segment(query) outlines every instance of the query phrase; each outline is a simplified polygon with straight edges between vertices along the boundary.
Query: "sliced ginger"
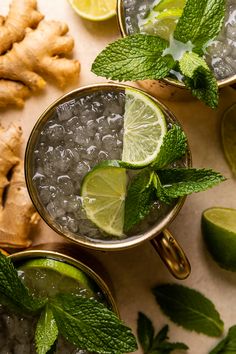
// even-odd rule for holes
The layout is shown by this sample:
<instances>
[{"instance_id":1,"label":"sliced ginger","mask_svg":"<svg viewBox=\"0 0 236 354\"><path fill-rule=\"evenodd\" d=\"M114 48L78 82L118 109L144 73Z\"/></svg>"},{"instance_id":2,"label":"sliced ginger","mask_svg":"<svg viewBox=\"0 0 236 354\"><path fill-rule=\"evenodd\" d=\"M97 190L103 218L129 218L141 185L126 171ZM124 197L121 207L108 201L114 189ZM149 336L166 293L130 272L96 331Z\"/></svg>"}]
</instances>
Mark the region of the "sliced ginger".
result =
<instances>
[{"instance_id":1,"label":"sliced ginger","mask_svg":"<svg viewBox=\"0 0 236 354\"><path fill-rule=\"evenodd\" d=\"M7 130L0 127L0 202L0 247L10 249L14 248L18 249L30 246L31 242L29 238L29 233L31 225L36 223L39 221L39 217L34 208L29 197L25 183L23 162L17 157L17 151L21 138L22 133L21 129L12 124ZM11 174L10 181L8 178L10 170Z\"/></svg>"},{"instance_id":2,"label":"sliced ginger","mask_svg":"<svg viewBox=\"0 0 236 354\"><path fill-rule=\"evenodd\" d=\"M68 59L64 57L72 51L74 44L73 37L66 35L68 31L68 26L63 23L55 21L41 21L36 29L26 28L28 26L35 27L43 16L36 10L36 0L13 0L7 19L0 17L0 53L8 48L12 45L11 49L0 57L0 108L13 104L22 107L25 99L33 92L44 88L46 84L45 79L49 78L55 81L61 88L79 76L80 65L78 60ZM27 22L27 10L31 15L31 20ZM7 31L11 32L7 41ZM15 15L18 10L18 16Z\"/></svg>"}]
</instances>

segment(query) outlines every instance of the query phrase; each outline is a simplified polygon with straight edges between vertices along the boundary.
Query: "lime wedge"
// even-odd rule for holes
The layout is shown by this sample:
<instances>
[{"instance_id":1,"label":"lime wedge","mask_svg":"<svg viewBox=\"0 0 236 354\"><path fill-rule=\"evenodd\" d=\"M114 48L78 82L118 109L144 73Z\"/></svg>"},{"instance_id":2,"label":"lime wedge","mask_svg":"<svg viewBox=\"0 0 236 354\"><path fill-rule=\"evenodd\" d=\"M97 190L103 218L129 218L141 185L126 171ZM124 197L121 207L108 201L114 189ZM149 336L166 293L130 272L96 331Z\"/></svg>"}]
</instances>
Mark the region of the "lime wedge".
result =
<instances>
[{"instance_id":1,"label":"lime wedge","mask_svg":"<svg viewBox=\"0 0 236 354\"><path fill-rule=\"evenodd\" d=\"M82 17L89 20L95 21L99 21L106 20L112 17L116 14L116 0L69 0L70 3L74 10Z\"/></svg>"},{"instance_id":2,"label":"lime wedge","mask_svg":"<svg viewBox=\"0 0 236 354\"><path fill-rule=\"evenodd\" d=\"M203 212L202 219L202 230L204 239L210 254L213 258L221 267L232 271L236 271L236 209L225 208L217 207L213 207Z\"/></svg>"},{"instance_id":3,"label":"lime wedge","mask_svg":"<svg viewBox=\"0 0 236 354\"><path fill-rule=\"evenodd\" d=\"M142 167L151 163L158 155L164 136L167 131L166 123L164 115L162 111L155 102L142 93L138 91L130 89L126 89L126 96L124 120L124 130L123 145L122 160L131 166L138 167Z\"/></svg>"},{"instance_id":4,"label":"lime wedge","mask_svg":"<svg viewBox=\"0 0 236 354\"><path fill-rule=\"evenodd\" d=\"M226 111L223 117L222 122L221 128L222 136L222 142L225 155L226 158L228 163L231 168L234 175L236 178L236 104L234 104Z\"/></svg>"},{"instance_id":5,"label":"lime wedge","mask_svg":"<svg viewBox=\"0 0 236 354\"><path fill-rule=\"evenodd\" d=\"M37 258L28 261L22 264L18 269L19 273L22 274L24 284L30 289L33 294L38 295L49 297L54 295L60 292L66 293L71 292L77 294L82 292L83 293L90 297L94 295L93 287L92 283L85 273L77 268L69 264L63 262L48 258Z\"/></svg>"},{"instance_id":6,"label":"lime wedge","mask_svg":"<svg viewBox=\"0 0 236 354\"><path fill-rule=\"evenodd\" d=\"M169 41L170 36L174 31L177 23L182 14L183 10L186 0L163 0L155 6L149 14L145 19L140 21L140 28L141 32L157 35Z\"/></svg>"},{"instance_id":7,"label":"lime wedge","mask_svg":"<svg viewBox=\"0 0 236 354\"><path fill-rule=\"evenodd\" d=\"M81 195L83 199L83 206L89 219L101 229L111 235L120 237L123 235L124 215L124 211L126 191L126 182L127 184L126 170L123 168L108 166L97 166L86 175L83 181Z\"/></svg>"}]
</instances>

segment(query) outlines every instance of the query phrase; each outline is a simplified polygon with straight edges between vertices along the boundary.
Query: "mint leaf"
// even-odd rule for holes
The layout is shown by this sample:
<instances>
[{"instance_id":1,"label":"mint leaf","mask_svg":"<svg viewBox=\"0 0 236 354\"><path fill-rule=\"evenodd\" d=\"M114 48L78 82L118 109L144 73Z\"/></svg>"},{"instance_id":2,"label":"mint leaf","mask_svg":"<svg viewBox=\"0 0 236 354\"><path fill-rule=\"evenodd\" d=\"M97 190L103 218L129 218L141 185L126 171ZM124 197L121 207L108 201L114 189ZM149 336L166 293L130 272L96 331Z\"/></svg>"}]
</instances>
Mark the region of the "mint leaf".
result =
<instances>
[{"instance_id":1,"label":"mint leaf","mask_svg":"<svg viewBox=\"0 0 236 354\"><path fill-rule=\"evenodd\" d=\"M171 55L162 56L163 51L168 47L168 42L165 40L156 36L138 34L130 36L118 40L108 45L96 58L92 66L92 70L96 75L103 76L109 79L123 81L127 81L149 79L160 79L168 75L170 70L174 67L175 62Z\"/></svg>"},{"instance_id":2,"label":"mint leaf","mask_svg":"<svg viewBox=\"0 0 236 354\"><path fill-rule=\"evenodd\" d=\"M209 354L231 354L236 353L236 325L235 325L230 328L226 337L212 350L211 350Z\"/></svg>"},{"instance_id":3,"label":"mint leaf","mask_svg":"<svg viewBox=\"0 0 236 354\"><path fill-rule=\"evenodd\" d=\"M10 259L2 254L0 252L0 297L3 297L3 301L6 305L11 306L12 303L13 308L18 310L22 312L36 312L44 306L47 301L42 299L37 299L30 295L27 288L23 284L18 276L17 270L14 267ZM4 297L7 300L4 302Z\"/></svg>"},{"instance_id":4,"label":"mint leaf","mask_svg":"<svg viewBox=\"0 0 236 354\"><path fill-rule=\"evenodd\" d=\"M144 218L150 211L150 209L154 201L155 194L153 185L152 180L154 173L147 168L145 168L132 179L129 185L125 201L125 207L124 230L125 232L129 231L132 227Z\"/></svg>"},{"instance_id":5,"label":"mint leaf","mask_svg":"<svg viewBox=\"0 0 236 354\"><path fill-rule=\"evenodd\" d=\"M166 169L158 170L158 175L161 183L164 189L165 195L171 198L175 198L184 196L190 194L194 192L200 192L212 187L217 184L225 180L225 178L220 174L210 169L205 169L183 168L179 168L177 169Z\"/></svg>"},{"instance_id":6,"label":"mint leaf","mask_svg":"<svg viewBox=\"0 0 236 354\"><path fill-rule=\"evenodd\" d=\"M181 73L187 77L192 78L197 68L202 67L208 70L210 70L206 63L204 59L197 54L193 52L186 52L182 57L179 62L179 66Z\"/></svg>"},{"instance_id":7,"label":"mint leaf","mask_svg":"<svg viewBox=\"0 0 236 354\"><path fill-rule=\"evenodd\" d=\"M199 333L203 333L209 336L216 337L221 335L223 331L223 322L221 319L212 302L200 293L195 290L176 284L164 284L156 287L153 290L155 297L163 312L175 323L189 330L193 330Z\"/></svg>"},{"instance_id":8,"label":"mint leaf","mask_svg":"<svg viewBox=\"0 0 236 354\"><path fill-rule=\"evenodd\" d=\"M55 319L54 319L52 311L49 306L46 306L41 313L40 317L37 324L35 335L35 340L37 352L37 354L46 354L51 348L56 340L58 336L58 330Z\"/></svg>"},{"instance_id":9,"label":"mint leaf","mask_svg":"<svg viewBox=\"0 0 236 354\"><path fill-rule=\"evenodd\" d=\"M110 354L121 354L127 352L131 352L137 349L136 341L130 329L128 328L118 319L114 313L109 310L102 304L92 299L85 298L85 297L68 294L59 294L50 300L50 307L51 309L60 333L70 342L80 348L90 351L94 351L98 353Z\"/></svg>"},{"instance_id":10,"label":"mint leaf","mask_svg":"<svg viewBox=\"0 0 236 354\"><path fill-rule=\"evenodd\" d=\"M191 90L192 94L197 98L204 102L212 108L216 108L218 104L219 99L218 86L217 81L213 73L207 66L204 60L194 53L185 53L180 62L180 70L184 76L183 81L186 87Z\"/></svg>"},{"instance_id":11,"label":"mint leaf","mask_svg":"<svg viewBox=\"0 0 236 354\"><path fill-rule=\"evenodd\" d=\"M165 190L161 184L159 177L156 172L153 177L153 184L155 188L156 195L158 199L159 200L164 203L169 204L171 204L172 203L174 198L169 197L165 192Z\"/></svg>"},{"instance_id":12,"label":"mint leaf","mask_svg":"<svg viewBox=\"0 0 236 354\"><path fill-rule=\"evenodd\" d=\"M154 335L154 328L150 319L144 314L140 312L138 314L138 330L137 328L138 339L144 352L144 353L148 353L152 346Z\"/></svg>"},{"instance_id":13,"label":"mint leaf","mask_svg":"<svg viewBox=\"0 0 236 354\"><path fill-rule=\"evenodd\" d=\"M173 125L172 129L169 130L164 137L159 153L156 159L152 164L153 169L160 169L166 166L179 159L186 153L187 147L187 139L185 134L182 129L178 126L177 125Z\"/></svg>"},{"instance_id":14,"label":"mint leaf","mask_svg":"<svg viewBox=\"0 0 236 354\"><path fill-rule=\"evenodd\" d=\"M183 11L182 15L179 19L174 32L174 38L184 43L191 41L195 46L195 50L202 53L202 47L210 40L215 38L218 34L223 24L225 12L225 0L187 0L186 4Z\"/></svg>"}]
</instances>

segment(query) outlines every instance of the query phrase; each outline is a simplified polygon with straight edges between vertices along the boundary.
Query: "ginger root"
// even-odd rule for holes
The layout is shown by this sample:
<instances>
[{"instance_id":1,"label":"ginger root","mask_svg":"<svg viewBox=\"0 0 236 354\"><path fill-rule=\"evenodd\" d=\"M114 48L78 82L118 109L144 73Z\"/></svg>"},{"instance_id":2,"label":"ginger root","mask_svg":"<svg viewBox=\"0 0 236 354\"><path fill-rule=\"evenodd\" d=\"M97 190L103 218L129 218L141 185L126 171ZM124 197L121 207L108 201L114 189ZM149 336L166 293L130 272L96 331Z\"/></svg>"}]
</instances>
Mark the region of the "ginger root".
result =
<instances>
[{"instance_id":1,"label":"ginger root","mask_svg":"<svg viewBox=\"0 0 236 354\"><path fill-rule=\"evenodd\" d=\"M0 56L0 108L4 108L11 104L22 107L26 98L33 92L44 88L46 78L53 79L59 86L63 87L71 81L76 79L80 71L80 65L78 60L74 60L63 57L71 52L74 46L73 37L66 35L68 31L68 26L63 23L55 21L41 21L43 16L36 10L36 0L13 0L10 9L9 13L6 19L0 16L0 54L4 52L6 53ZM36 29L31 29L37 27Z\"/></svg>"},{"instance_id":2,"label":"ginger root","mask_svg":"<svg viewBox=\"0 0 236 354\"><path fill-rule=\"evenodd\" d=\"M16 82L8 80L0 80L0 108L3 108L7 106L5 105L10 105L12 104L17 106L21 109L24 105L24 99L28 97L30 94L30 90L24 85L18 82Z\"/></svg>"},{"instance_id":3,"label":"ginger root","mask_svg":"<svg viewBox=\"0 0 236 354\"><path fill-rule=\"evenodd\" d=\"M28 29L25 38L19 43L15 43L10 51L4 55L0 56L0 78L22 82L24 84L32 90L42 89L46 84L44 80L40 75L41 74L45 75L57 81L60 86L64 86L69 81L76 77L79 71L80 66L78 61L59 57L57 55L66 54L72 50L74 43L72 38L63 35L67 33L68 29L67 25L63 23L55 21L42 21L36 30Z\"/></svg>"},{"instance_id":4,"label":"ginger root","mask_svg":"<svg viewBox=\"0 0 236 354\"><path fill-rule=\"evenodd\" d=\"M17 42L23 39L25 35L25 31L27 27L35 28L42 19L43 15L36 10L37 4L36 0L13 0L10 6L8 15L5 20L2 16L0 22L0 54L4 53L11 47L13 43Z\"/></svg>"},{"instance_id":5,"label":"ginger root","mask_svg":"<svg viewBox=\"0 0 236 354\"><path fill-rule=\"evenodd\" d=\"M36 223L39 221L39 217L34 208L29 197L25 183L23 162L15 155L20 142L22 133L21 129L12 124L6 131L0 126L0 194L1 201L0 212L0 247L10 249L14 248L17 249L24 248L30 246L31 242L29 238L29 233L31 225ZM10 171L12 172L10 180L7 179Z\"/></svg>"}]
</instances>

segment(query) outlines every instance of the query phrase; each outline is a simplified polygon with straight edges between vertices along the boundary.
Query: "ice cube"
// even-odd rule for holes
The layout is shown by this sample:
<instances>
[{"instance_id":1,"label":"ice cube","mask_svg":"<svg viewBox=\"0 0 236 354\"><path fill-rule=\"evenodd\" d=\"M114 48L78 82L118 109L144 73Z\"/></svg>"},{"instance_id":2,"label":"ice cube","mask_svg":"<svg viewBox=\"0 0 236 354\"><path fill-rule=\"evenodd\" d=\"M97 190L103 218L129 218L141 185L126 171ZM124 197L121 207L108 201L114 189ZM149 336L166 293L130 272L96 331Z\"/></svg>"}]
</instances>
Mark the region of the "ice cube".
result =
<instances>
[{"instance_id":1,"label":"ice cube","mask_svg":"<svg viewBox=\"0 0 236 354\"><path fill-rule=\"evenodd\" d=\"M74 187L70 177L67 175L62 175L57 178L57 183L59 188L64 195L69 195L73 193L74 191Z\"/></svg>"},{"instance_id":2,"label":"ice cube","mask_svg":"<svg viewBox=\"0 0 236 354\"><path fill-rule=\"evenodd\" d=\"M89 143L89 138L86 132L86 129L81 126L77 128L76 127L74 134L74 141L81 146L87 146Z\"/></svg>"},{"instance_id":3,"label":"ice cube","mask_svg":"<svg viewBox=\"0 0 236 354\"><path fill-rule=\"evenodd\" d=\"M90 120L87 122L86 131L87 135L91 137L93 137L95 135L97 127L97 124L95 120Z\"/></svg>"},{"instance_id":4,"label":"ice cube","mask_svg":"<svg viewBox=\"0 0 236 354\"><path fill-rule=\"evenodd\" d=\"M81 112L80 119L81 123L85 125L86 125L89 120L95 120L96 118L96 112L93 111L91 106L91 109L85 109Z\"/></svg>"},{"instance_id":5,"label":"ice cube","mask_svg":"<svg viewBox=\"0 0 236 354\"><path fill-rule=\"evenodd\" d=\"M78 224L77 220L74 219L70 217L68 219L67 226L70 231L74 233L76 233L78 230Z\"/></svg>"},{"instance_id":6,"label":"ice cube","mask_svg":"<svg viewBox=\"0 0 236 354\"><path fill-rule=\"evenodd\" d=\"M74 115L73 110L75 107L75 99L73 99L69 101L61 104L56 107L56 110L58 118L61 121L67 120L73 116Z\"/></svg>"},{"instance_id":7,"label":"ice cube","mask_svg":"<svg viewBox=\"0 0 236 354\"><path fill-rule=\"evenodd\" d=\"M54 164L55 168L59 173L63 173L67 172L73 163L73 155L70 149L65 149L65 148L61 146L57 146L55 150L53 156Z\"/></svg>"},{"instance_id":8,"label":"ice cube","mask_svg":"<svg viewBox=\"0 0 236 354\"><path fill-rule=\"evenodd\" d=\"M59 206L56 200L52 202L51 202L47 205L47 209L52 218L57 219L55 218L61 217L65 215L65 211L63 209L60 205Z\"/></svg>"},{"instance_id":9,"label":"ice cube","mask_svg":"<svg viewBox=\"0 0 236 354\"><path fill-rule=\"evenodd\" d=\"M73 116L73 117L66 121L65 126L66 131L68 132L72 131L73 133L73 130L77 127L81 125L80 120L78 116Z\"/></svg>"},{"instance_id":10,"label":"ice cube","mask_svg":"<svg viewBox=\"0 0 236 354\"><path fill-rule=\"evenodd\" d=\"M116 148L116 139L113 135L109 134L102 137L102 143L103 149L110 153L112 150L112 149Z\"/></svg>"},{"instance_id":11,"label":"ice cube","mask_svg":"<svg viewBox=\"0 0 236 354\"><path fill-rule=\"evenodd\" d=\"M236 24L231 25L230 23L229 23L226 28L227 36L230 39L234 41L235 41L236 35Z\"/></svg>"},{"instance_id":12,"label":"ice cube","mask_svg":"<svg viewBox=\"0 0 236 354\"><path fill-rule=\"evenodd\" d=\"M120 130L123 126L123 117L122 115L113 113L114 114L112 114L107 118L108 122L108 123L111 128L112 129L116 131Z\"/></svg>"},{"instance_id":13,"label":"ice cube","mask_svg":"<svg viewBox=\"0 0 236 354\"><path fill-rule=\"evenodd\" d=\"M77 165L75 170L78 175L78 178L83 178L85 175L86 174L88 173L90 169L89 165L84 162L79 162Z\"/></svg>"},{"instance_id":14,"label":"ice cube","mask_svg":"<svg viewBox=\"0 0 236 354\"><path fill-rule=\"evenodd\" d=\"M48 139L49 143L51 142L53 143L58 141L59 140L63 139L65 131L64 127L61 125L56 123L51 125L47 128L46 132Z\"/></svg>"}]
</instances>

